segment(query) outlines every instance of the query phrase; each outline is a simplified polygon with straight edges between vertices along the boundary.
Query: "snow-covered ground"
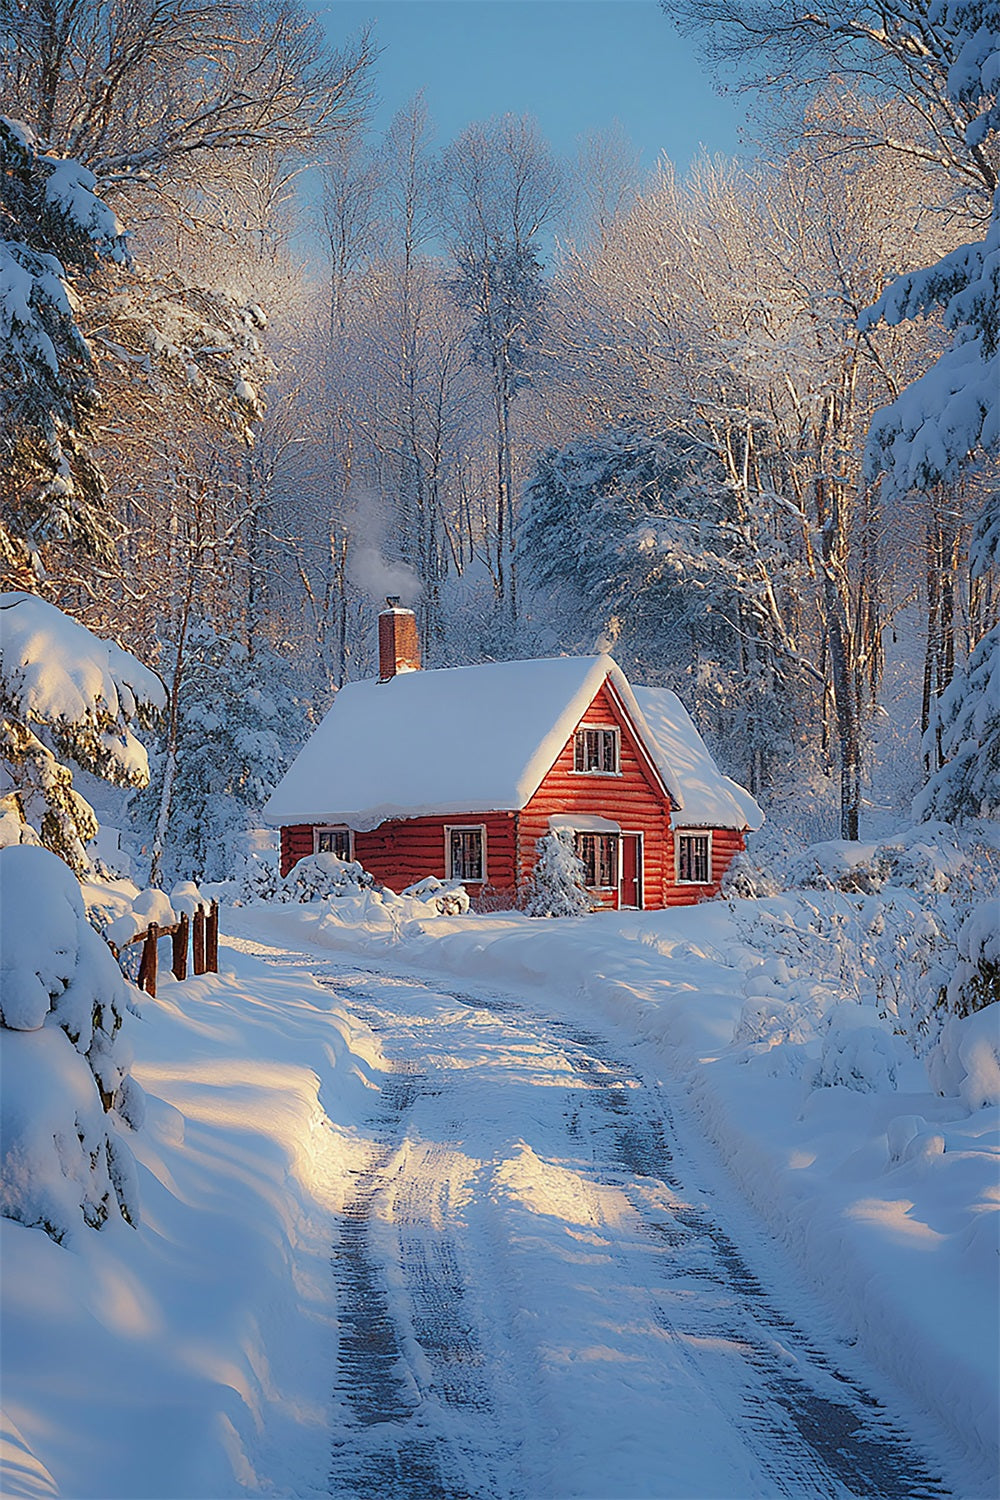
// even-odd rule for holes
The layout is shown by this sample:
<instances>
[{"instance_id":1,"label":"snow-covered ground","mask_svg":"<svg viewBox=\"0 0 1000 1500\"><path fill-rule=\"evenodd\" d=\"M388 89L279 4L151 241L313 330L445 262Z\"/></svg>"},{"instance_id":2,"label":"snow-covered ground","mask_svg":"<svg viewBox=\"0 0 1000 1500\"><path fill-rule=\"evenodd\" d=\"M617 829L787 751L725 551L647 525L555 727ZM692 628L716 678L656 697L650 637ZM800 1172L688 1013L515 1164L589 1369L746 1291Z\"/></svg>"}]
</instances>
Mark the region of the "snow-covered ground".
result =
<instances>
[{"instance_id":1,"label":"snow-covered ground","mask_svg":"<svg viewBox=\"0 0 1000 1500\"><path fill-rule=\"evenodd\" d=\"M468 1089L492 1039L457 1015L453 993L507 993L522 1006L504 1021L504 1068L521 1046L525 1087L511 1087L506 1156L491 1165L493 1214L479 1235L504 1234L507 1319L484 1358L511 1379L492 1382L490 1412L461 1430L482 1437L482 1465L464 1451L484 1495L515 1493L517 1473L542 1495L873 1494L859 1479L837 1490L806 1474L791 1489L726 1421L725 1359L705 1386L707 1326L685 1335L699 1357L665 1402L648 1280L661 1261L636 1239L635 1181L598 1175L601 1132L584 1118L577 1146L555 1139L545 1111L572 1081L571 1048L629 1063L624 1074L598 1079L615 1111L641 1086L670 1114L693 1190L745 1226L739 1246L752 1272L863 1387L866 1383L922 1442L928 1473L942 1476L940 1490L898 1473L891 1494L994 1495L997 1482L996 1113L931 1091L923 1064L899 1050L886 1058L857 1026L824 1052L815 1035L740 1034L748 978L762 971L739 916L721 901L682 911L533 921L513 915L350 921L351 902L230 909L223 914L223 975L164 985L129 1023L137 1076L148 1094L147 1125L134 1136L143 1223L82 1232L69 1250L13 1222L2 1221L6 1494L78 1496L354 1495L352 1468L366 1424L334 1382L360 1335L347 1291L369 1286L345 1228L377 1205L387 1294L409 1274L388 1227L407 1218L375 1169L420 1177L437 1130L447 1164L434 1166L437 1197L421 1210L454 1227L482 1160L484 1119L506 1107ZM435 1105L380 1158L401 1081L428 1063L454 1082L452 1114ZM419 1296L401 1348L386 1350L392 1401L409 1379L434 1385L434 1337L421 1341ZM820 1061L833 1077L851 1056L868 1078L887 1068L886 1087L811 1086ZM518 1347L533 1347L539 1421L519 1384ZM382 1052L392 992L403 1016L391 1073ZM414 1449L410 1485L386 1472L382 1494L415 1495L424 1458ZM437 1287L439 1323L451 1270L443 1263L414 1285ZM994 1053L988 1041L964 1054L987 1076ZM657 1425L660 1412L682 1414L673 1448ZM451 1318L452 1357L459 1365L470 1353ZM714 1416L693 1402L699 1388L713 1390ZM559 1431L557 1447L546 1450L543 1418ZM400 976L440 976L426 989ZM469 1316L481 1348L485 1321ZM693 1441L699 1422L717 1437ZM677 1216L668 1195L655 1212ZM792 1366L801 1355L777 1338ZM331 1247L347 1259L331 1273Z\"/></svg>"},{"instance_id":2,"label":"snow-covered ground","mask_svg":"<svg viewBox=\"0 0 1000 1500\"><path fill-rule=\"evenodd\" d=\"M336 1324L328 1270L336 1216L348 1191L376 1053L367 1032L301 970L288 977L241 959L242 974L162 982L158 999L143 997L141 1021L130 1017L136 1075L147 1092L146 1125L130 1138L140 1165L140 1226L112 1219L100 1233L83 1230L66 1249L36 1230L2 1219L4 1460L2 1494L170 1499L251 1493L322 1494L329 1460L329 1371Z\"/></svg>"}]
</instances>

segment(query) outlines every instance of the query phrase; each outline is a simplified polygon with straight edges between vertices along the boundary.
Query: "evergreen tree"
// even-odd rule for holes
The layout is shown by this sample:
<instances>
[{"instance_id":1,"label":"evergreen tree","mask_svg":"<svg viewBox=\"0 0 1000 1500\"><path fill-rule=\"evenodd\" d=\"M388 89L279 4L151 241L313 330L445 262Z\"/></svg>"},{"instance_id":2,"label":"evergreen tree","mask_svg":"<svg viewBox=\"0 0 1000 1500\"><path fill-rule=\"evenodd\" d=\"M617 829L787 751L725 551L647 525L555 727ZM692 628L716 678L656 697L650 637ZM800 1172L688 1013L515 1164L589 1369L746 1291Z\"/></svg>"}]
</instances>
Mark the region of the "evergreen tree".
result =
<instances>
[{"instance_id":1,"label":"evergreen tree","mask_svg":"<svg viewBox=\"0 0 1000 1500\"><path fill-rule=\"evenodd\" d=\"M163 687L158 678L115 642L100 639L50 603L27 593L0 593L0 771L9 790L0 800L0 808L12 815L4 826L16 832L22 824L33 829L43 843L80 875L90 866L84 846L97 834L97 820L90 805L74 788L70 762L118 786L143 787L149 780L147 753L131 731L131 724L164 705Z\"/></svg>"},{"instance_id":2,"label":"evergreen tree","mask_svg":"<svg viewBox=\"0 0 1000 1500\"><path fill-rule=\"evenodd\" d=\"M1000 626L996 626L983 637L971 654L964 668L957 671L936 706L935 720L927 731L930 739L940 734L944 762L915 801L914 813L917 818L959 822L976 818L1000 818Z\"/></svg>"},{"instance_id":3,"label":"evergreen tree","mask_svg":"<svg viewBox=\"0 0 1000 1500\"><path fill-rule=\"evenodd\" d=\"M90 348L76 319L77 302L69 278L90 275L102 261L127 261L123 229L111 209L95 194L95 177L78 163L45 155L30 129L0 116L0 461L0 559L26 576L41 573L40 547L56 539L100 557L111 555L114 534L103 506L107 486L88 443L88 429L98 401Z\"/></svg>"},{"instance_id":4,"label":"evergreen tree","mask_svg":"<svg viewBox=\"0 0 1000 1500\"><path fill-rule=\"evenodd\" d=\"M954 119L964 124L964 145L969 157L980 164L982 184L992 191L992 210L982 240L959 247L935 264L894 281L862 321L868 325L882 319L891 324L939 313L952 343L922 377L908 386L872 423L867 460L872 474L884 469L890 486L896 493L954 481L977 455L995 455L1000 447L1000 187L997 182L996 148L1000 119L1000 51L997 44L997 8L993 0L924 0L927 24L922 37L936 36L946 67L944 93Z\"/></svg>"},{"instance_id":5,"label":"evergreen tree","mask_svg":"<svg viewBox=\"0 0 1000 1500\"><path fill-rule=\"evenodd\" d=\"M585 873L583 864L575 850L573 833L568 830L551 830L536 842L536 861L526 894L524 908L526 915L540 917L557 917L579 915L590 911L590 900L584 885Z\"/></svg>"},{"instance_id":6,"label":"evergreen tree","mask_svg":"<svg viewBox=\"0 0 1000 1500\"><path fill-rule=\"evenodd\" d=\"M524 576L532 583L534 608L554 632L560 650L612 649L626 671L648 684L665 684L682 693L740 775L759 787L761 768L788 754L792 697L789 680L771 646L760 578L777 574L785 565L777 554L762 566L762 555L773 543L763 525L741 523L720 472L696 442L678 436L654 437L637 429L614 428L544 452L525 491L519 537Z\"/></svg>"},{"instance_id":7,"label":"evergreen tree","mask_svg":"<svg viewBox=\"0 0 1000 1500\"><path fill-rule=\"evenodd\" d=\"M189 629L178 679L176 762L164 833L164 869L169 879L226 880L243 865L249 829L255 826L260 809L305 733L305 713L289 684L289 664L256 644L252 658L243 644L218 634L207 621L195 621ZM156 777L134 807L139 827L151 830L162 807L162 785L166 758L161 749ZM174 675L169 653L164 664L168 676Z\"/></svg>"}]
</instances>

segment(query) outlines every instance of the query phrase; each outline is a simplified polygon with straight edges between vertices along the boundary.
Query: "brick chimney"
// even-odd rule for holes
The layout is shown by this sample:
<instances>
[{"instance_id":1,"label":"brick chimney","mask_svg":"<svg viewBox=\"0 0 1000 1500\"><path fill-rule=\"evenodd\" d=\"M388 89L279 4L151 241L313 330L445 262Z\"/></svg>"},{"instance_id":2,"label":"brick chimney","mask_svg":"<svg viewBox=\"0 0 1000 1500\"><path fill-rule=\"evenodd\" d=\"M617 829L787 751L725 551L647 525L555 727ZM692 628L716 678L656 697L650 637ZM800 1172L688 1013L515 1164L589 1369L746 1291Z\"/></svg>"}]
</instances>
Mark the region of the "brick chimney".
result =
<instances>
[{"instance_id":1,"label":"brick chimney","mask_svg":"<svg viewBox=\"0 0 1000 1500\"><path fill-rule=\"evenodd\" d=\"M401 604L398 596L391 596L386 599L386 607L378 616L378 627L380 681L386 682L399 673L419 670L421 666L419 641L415 613Z\"/></svg>"}]
</instances>

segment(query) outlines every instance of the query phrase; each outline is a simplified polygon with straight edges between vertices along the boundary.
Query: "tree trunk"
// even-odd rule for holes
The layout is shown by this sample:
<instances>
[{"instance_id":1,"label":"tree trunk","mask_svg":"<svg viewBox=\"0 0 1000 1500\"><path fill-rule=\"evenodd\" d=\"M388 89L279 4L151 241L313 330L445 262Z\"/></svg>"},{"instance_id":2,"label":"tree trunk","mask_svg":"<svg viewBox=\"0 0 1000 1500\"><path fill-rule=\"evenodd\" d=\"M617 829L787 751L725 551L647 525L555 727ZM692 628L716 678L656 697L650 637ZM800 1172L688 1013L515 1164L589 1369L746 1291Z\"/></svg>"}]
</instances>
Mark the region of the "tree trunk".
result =
<instances>
[{"instance_id":1,"label":"tree trunk","mask_svg":"<svg viewBox=\"0 0 1000 1500\"><path fill-rule=\"evenodd\" d=\"M179 732L179 705L183 673L184 651L194 593L195 565L191 560L186 593L179 623L175 665L172 677L168 708L168 720L161 796L153 842L149 879L151 887L159 887L162 876L162 862L170 816L177 759Z\"/></svg>"}]
</instances>

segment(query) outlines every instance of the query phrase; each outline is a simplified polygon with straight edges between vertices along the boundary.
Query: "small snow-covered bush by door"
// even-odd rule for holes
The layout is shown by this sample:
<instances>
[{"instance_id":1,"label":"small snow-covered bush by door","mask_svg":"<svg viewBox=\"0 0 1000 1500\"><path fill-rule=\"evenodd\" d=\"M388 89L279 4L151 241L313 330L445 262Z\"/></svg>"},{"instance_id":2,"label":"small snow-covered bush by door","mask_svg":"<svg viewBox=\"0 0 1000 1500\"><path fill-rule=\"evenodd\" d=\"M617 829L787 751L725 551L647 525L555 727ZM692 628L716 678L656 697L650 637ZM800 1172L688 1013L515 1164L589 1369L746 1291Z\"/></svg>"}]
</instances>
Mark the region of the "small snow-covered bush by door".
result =
<instances>
[{"instance_id":1,"label":"small snow-covered bush by door","mask_svg":"<svg viewBox=\"0 0 1000 1500\"><path fill-rule=\"evenodd\" d=\"M80 886L68 867L49 851L28 845L0 850L0 903L4 918L0 942L0 1132L2 1159L0 1214L29 1226L38 1226L61 1244L82 1225L99 1228L117 1214L133 1224L138 1218L135 1165L122 1125L138 1128L142 1121L143 1095L128 1073L129 1056L121 1034L130 990L109 950L88 921Z\"/></svg>"},{"instance_id":2,"label":"small snow-covered bush by door","mask_svg":"<svg viewBox=\"0 0 1000 1500\"><path fill-rule=\"evenodd\" d=\"M579 915L590 911L590 899L584 886L585 872L583 864L576 852L573 833L568 830L551 830L536 842L536 863L527 889L524 908L526 915L540 917L557 917Z\"/></svg>"}]
</instances>

